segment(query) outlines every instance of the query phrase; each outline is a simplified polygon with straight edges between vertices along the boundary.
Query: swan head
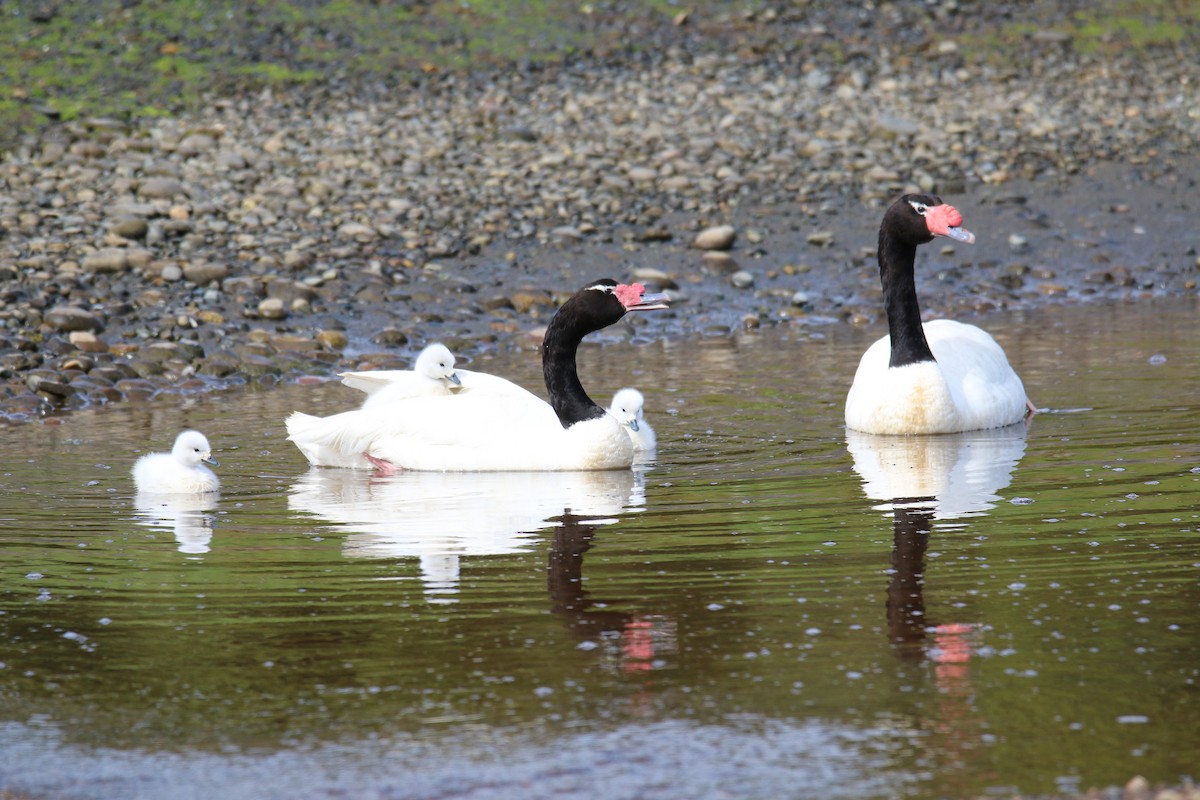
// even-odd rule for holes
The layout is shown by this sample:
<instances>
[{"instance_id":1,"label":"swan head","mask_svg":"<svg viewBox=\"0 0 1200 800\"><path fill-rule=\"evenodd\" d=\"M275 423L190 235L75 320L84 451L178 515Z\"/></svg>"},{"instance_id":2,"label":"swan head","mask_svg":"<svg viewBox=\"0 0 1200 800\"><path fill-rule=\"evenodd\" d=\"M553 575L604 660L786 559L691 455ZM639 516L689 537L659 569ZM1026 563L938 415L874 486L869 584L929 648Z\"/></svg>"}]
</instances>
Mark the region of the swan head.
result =
<instances>
[{"instance_id":1,"label":"swan head","mask_svg":"<svg viewBox=\"0 0 1200 800\"><path fill-rule=\"evenodd\" d=\"M640 424L644 422L644 398L641 392L633 388L623 388L615 394L610 407L610 411L622 425L627 425L632 431L638 431Z\"/></svg>"},{"instance_id":2,"label":"swan head","mask_svg":"<svg viewBox=\"0 0 1200 800\"><path fill-rule=\"evenodd\" d=\"M454 370L456 359L449 349L441 343L435 343L424 348L418 356L414 364L414 371L423 376L435 381L442 381L448 384L453 388L461 386L461 380Z\"/></svg>"},{"instance_id":3,"label":"swan head","mask_svg":"<svg viewBox=\"0 0 1200 800\"><path fill-rule=\"evenodd\" d=\"M954 207L945 203L937 195L917 194L906 194L894 203L885 214L882 229L886 229L891 236L916 244L924 244L936 237L943 237L967 244L975 243L975 235L962 227L963 215Z\"/></svg>"},{"instance_id":4,"label":"swan head","mask_svg":"<svg viewBox=\"0 0 1200 800\"><path fill-rule=\"evenodd\" d=\"M594 331L617 322L629 311L666 309L668 297L665 293L646 293L644 285L639 283L621 284L614 280L606 278L592 282L577 292L559 309L556 316L571 321L582 329Z\"/></svg>"},{"instance_id":5,"label":"swan head","mask_svg":"<svg viewBox=\"0 0 1200 800\"><path fill-rule=\"evenodd\" d=\"M206 437L198 431L192 430L185 430L177 436L172 449L172 457L178 462L190 467L203 463L219 466L219 462L212 457L211 447Z\"/></svg>"}]
</instances>

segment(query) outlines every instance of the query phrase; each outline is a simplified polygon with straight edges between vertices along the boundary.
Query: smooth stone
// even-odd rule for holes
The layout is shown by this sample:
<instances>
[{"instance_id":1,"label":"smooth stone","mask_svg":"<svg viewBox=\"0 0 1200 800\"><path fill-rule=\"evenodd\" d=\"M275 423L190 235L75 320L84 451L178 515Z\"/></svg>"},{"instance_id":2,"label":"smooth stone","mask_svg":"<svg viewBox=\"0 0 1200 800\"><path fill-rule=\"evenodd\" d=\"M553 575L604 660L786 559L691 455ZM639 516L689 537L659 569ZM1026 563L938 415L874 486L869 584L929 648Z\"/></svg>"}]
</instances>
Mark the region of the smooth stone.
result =
<instances>
[{"instance_id":1,"label":"smooth stone","mask_svg":"<svg viewBox=\"0 0 1200 800\"><path fill-rule=\"evenodd\" d=\"M705 229L698 233L693 241L693 247L704 250L728 250L732 245L736 235L734 227L730 225L720 225Z\"/></svg>"},{"instance_id":2,"label":"smooth stone","mask_svg":"<svg viewBox=\"0 0 1200 800\"><path fill-rule=\"evenodd\" d=\"M701 260L703 269L706 273L718 275L728 275L738 271L739 267L734 259L729 253L721 251L710 251L704 253Z\"/></svg>"},{"instance_id":3,"label":"smooth stone","mask_svg":"<svg viewBox=\"0 0 1200 800\"><path fill-rule=\"evenodd\" d=\"M373 343L388 346L400 346L408 343L408 336L401 330L394 328L386 328L372 335L370 339Z\"/></svg>"},{"instance_id":4,"label":"smooth stone","mask_svg":"<svg viewBox=\"0 0 1200 800\"><path fill-rule=\"evenodd\" d=\"M142 181L138 189L139 195L148 198L169 199L185 193L183 185L178 179L166 177L151 177Z\"/></svg>"},{"instance_id":5,"label":"smooth stone","mask_svg":"<svg viewBox=\"0 0 1200 800\"><path fill-rule=\"evenodd\" d=\"M287 315L287 310L284 300L278 297L268 297L260 302L257 307L259 315L265 319L277 320L284 319Z\"/></svg>"},{"instance_id":6,"label":"smooth stone","mask_svg":"<svg viewBox=\"0 0 1200 800\"><path fill-rule=\"evenodd\" d=\"M740 270L730 275L730 282L735 288L744 289L753 286L754 282L754 275L745 270Z\"/></svg>"},{"instance_id":7,"label":"smooth stone","mask_svg":"<svg viewBox=\"0 0 1200 800\"><path fill-rule=\"evenodd\" d=\"M220 281L228 277L230 270L226 264L202 261L198 262L187 262L182 267L183 276L188 280L199 285L206 285L214 281Z\"/></svg>"},{"instance_id":8,"label":"smooth stone","mask_svg":"<svg viewBox=\"0 0 1200 800\"><path fill-rule=\"evenodd\" d=\"M84 270L96 273L115 273L125 271L129 266L128 252L123 249L111 248L92 253L84 257L82 264Z\"/></svg>"},{"instance_id":9,"label":"smooth stone","mask_svg":"<svg viewBox=\"0 0 1200 800\"><path fill-rule=\"evenodd\" d=\"M344 349L349 343L349 338L345 332L337 330L326 330L318 331L315 337L316 341L329 349L338 350Z\"/></svg>"},{"instance_id":10,"label":"smooth stone","mask_svg":"<svg viewBox=\"0 0 1200 800\"><path fill-rule=\"evenodd\" d=\"M135 240L145 238L149 230L149 225L144 218L131 217L118 220L111 224L109 230L116 235L126 239Z\"/></svg>"},{"instance_id":11,"label":"smooth stone","mask_svg":"<svg viewBox=\"0 0 1200 800\"><path fill-rule=\"evenodd\" d=\"M88 331L95 333L104 330L105 324L103 319L98 315L88 310L72 306L59 306L49 310L44 316L44 322L59 331L67 332Z\"/></svg>"}]
</instances>

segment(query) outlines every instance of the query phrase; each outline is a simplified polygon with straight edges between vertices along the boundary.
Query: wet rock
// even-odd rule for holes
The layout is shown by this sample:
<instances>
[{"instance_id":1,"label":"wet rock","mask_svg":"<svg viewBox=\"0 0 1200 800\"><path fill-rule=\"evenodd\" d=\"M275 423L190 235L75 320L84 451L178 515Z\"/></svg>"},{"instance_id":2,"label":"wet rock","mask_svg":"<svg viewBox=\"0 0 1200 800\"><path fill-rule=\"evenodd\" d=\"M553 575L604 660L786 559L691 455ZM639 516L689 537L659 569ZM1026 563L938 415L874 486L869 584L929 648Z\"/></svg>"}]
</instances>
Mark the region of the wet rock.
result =
<instances>
[{"instance_id":1,"label":"wet rock","mask_svg":"<svg viewBox=\"0 0 1200 800\"><path fill-rule=\"evenodd\" d=\"M320 345L333 350L343 350L349 343L349 339L345 332L337 330L321 330L316 334L315 339Z\"/></svg>"},{"instance_id":2,"label":"wet rock","mask_svg":"<svg viewBox=\"0 0 1200 800\"><path fill-rule=\"evenodd\" d=\"M553 298L546 292L542 291L522 290L513 293L510 298L513 307L518 313L525 314L536 308L549 308L554 306Z\"/></svg>"},{"instance_id":3,"label":"wet rock","mask_svg":"<svg viewBox=\"0 0 1200 800\"><path fill-rule=\"evenodd\" d=\"M124 249L112 248L99 251L84 257L82 264L84 270L96 273L115 273L125 271L129 266L128 252Z\"/></svg>"},{"instance_id":4,"label":"wet rock","mask_svg":"<svg viewBox=\"0 0 1200 800\"><path fill-rule=\"evenodd\" d=\"M730 275L730 283L736 288L741 289L745 289L753 286L755 280L753 274L745 270L740 270Z\"/></svg>"},{"instance_id":5,"label":"wet rock","mask_svg":"<svg viewBox=\"0 0 1200 800\"><path fill-rule=\"evenodd\" d=\"M68 339L70 343L79 350L86 353L103 353L108 351L108 345L91 330L77 330L70 332Z\"/></svg>"},{"instance_id":6,"label":"wet rock","mask_svg":"<svg viewBox=\"0 0 1200 800\"><path fill-rule=\"evenodd\" d=\"M44 316L44 322L56 330L63 332L89 331L94 333L103 331L105 327L104 321L99 315L85 309L72 306L58 306L48 311Z\"/></svg>"},{"instance_id":7,"label":"wet rock","mask_svg":"<svg viewBox=\"0 0 1200 800\"><path fill-rule=\"evenodd\" d=\"M184 194L184 186L178 179L167 177L151 177L142 181L138 189L139 195L145 198L158 199L170 199Z\"/></svg>"},{"instance_id":8,"label":"wet rock","mask_svg":"<svg viewBox=\"0 0 1200 800\"><path fill-rule=\"evenodd\" d=\"M401 330L394 328L387 328L373 334L370 339L373 343L386 346L401 346L407 344L408 340L408 336Z\"/></svg>"},{"instance_id":9,"label":"wet rock","mask_svg":"<svg viewBox=\"0 0 1200 800\"><path fill-rule=\"evenodd\" d=\"M215 281L223 281L229 274L229 268L226 264L203 261L185 263L182 267L182 276L188 280L198 285L207 285Z\"/></svg>"},{"instance_id":10,"label":"wet rock","mask_svg":"<svg viewBox=\"0 0 1200 800\"><path fill-rule=\"evenodd\" d=\"M110 231L116 235L126 239L137 240L145 238L149 230L149 225L145 219L134 217L127 217L114 221L110 226Z\"/></svg>"},{"instance_id":11,"label":"wet rock","mask_svg":"<svg viewBox=\"0 0 1200 800\"><path fill-rule=\"evenodd\" d=\"M702 230L693 241L693 246L702 250L727 250L732 246L736 236L735 228L730 225L719 225Z\"/></svg>"},{"instance_id":12,"label":"wet rock","mask_svg":"<svg viewBox=\"0 0 1200 800\"><path fill-rule=\"evenodd\" d=\"M710 251L704 253L702 257L702 265L704 272L713 275L725 276L730 275L739 270L737 263L730 254L722 251Z\"/></svg>"},{"instance_id":13,"label":"wet rock","mask_svg":"<svg viewBox=\"0 0 1200 800\"><path fill-rule=\"evenodd\" d=\"M276 297L269 297L259 302L257 308L257 312L263 319L274 320L279 320L284 319L287 315L287 309L283 299Z\"/></svg>"}]
</instances>

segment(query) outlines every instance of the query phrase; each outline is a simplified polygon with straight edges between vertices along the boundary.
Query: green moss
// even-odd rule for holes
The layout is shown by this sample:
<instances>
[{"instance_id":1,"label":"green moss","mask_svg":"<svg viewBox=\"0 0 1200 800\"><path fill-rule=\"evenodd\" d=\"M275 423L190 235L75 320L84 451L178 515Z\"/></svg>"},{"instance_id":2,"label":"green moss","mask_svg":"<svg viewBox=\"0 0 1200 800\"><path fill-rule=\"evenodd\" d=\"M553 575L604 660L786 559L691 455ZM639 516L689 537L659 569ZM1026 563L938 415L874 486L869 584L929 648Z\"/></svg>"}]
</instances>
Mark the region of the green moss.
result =
<instances>
[{"instance_id":1,"label":"green moss","mask_svg":"<svg viewBox=\"0 0 1200 800\"><path fill-rule=\"evenodd\" d=\"M1026 58L1029 40L1037 33L1055 34L1075 52L1085 55L1115 55L1183 44L1190 36L1195 38L1200 21L1200 2L1192 0L1103 0L1065 17L1023 18L1003 27L964 36L962 43L968 52L997 61L1016 61Z\"/></svg>"}]
</instances>

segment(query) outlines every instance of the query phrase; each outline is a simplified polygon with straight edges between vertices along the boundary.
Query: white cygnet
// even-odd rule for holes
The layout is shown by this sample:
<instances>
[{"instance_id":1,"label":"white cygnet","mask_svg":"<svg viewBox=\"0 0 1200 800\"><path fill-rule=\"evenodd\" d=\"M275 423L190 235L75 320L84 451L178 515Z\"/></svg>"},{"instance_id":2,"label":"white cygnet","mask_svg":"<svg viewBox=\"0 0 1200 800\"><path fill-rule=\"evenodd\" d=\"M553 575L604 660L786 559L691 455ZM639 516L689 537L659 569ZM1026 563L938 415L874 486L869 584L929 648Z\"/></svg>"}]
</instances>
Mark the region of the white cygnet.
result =
<instances>
[{"instance_id":1,"label":"white cygnet","mask_svg":"<svg viewBox=\"0 0 1200 800\"><path fill-rule=\"evenodd\" d=\"M644 398L641 392L633 388L623 388L615 394L609 410L626 429L640 453L656 449L656 435L652 427L644 419Z\"/></svg>"},{"instance_id":2,"label":"white cygnet","mask_svg":"<svg viewBox=\"0 0 1200 800\"><path fill-rule=\"evenodd\" d=\"M141 493L168 494L199 494L219 491L219 478L203 464L219 465L212 455L208 440L201 432L187 429L178 435L170 453L155 453L142 456L134 464L132 472L137 491Z\"/></svg>"}]
</instances>

